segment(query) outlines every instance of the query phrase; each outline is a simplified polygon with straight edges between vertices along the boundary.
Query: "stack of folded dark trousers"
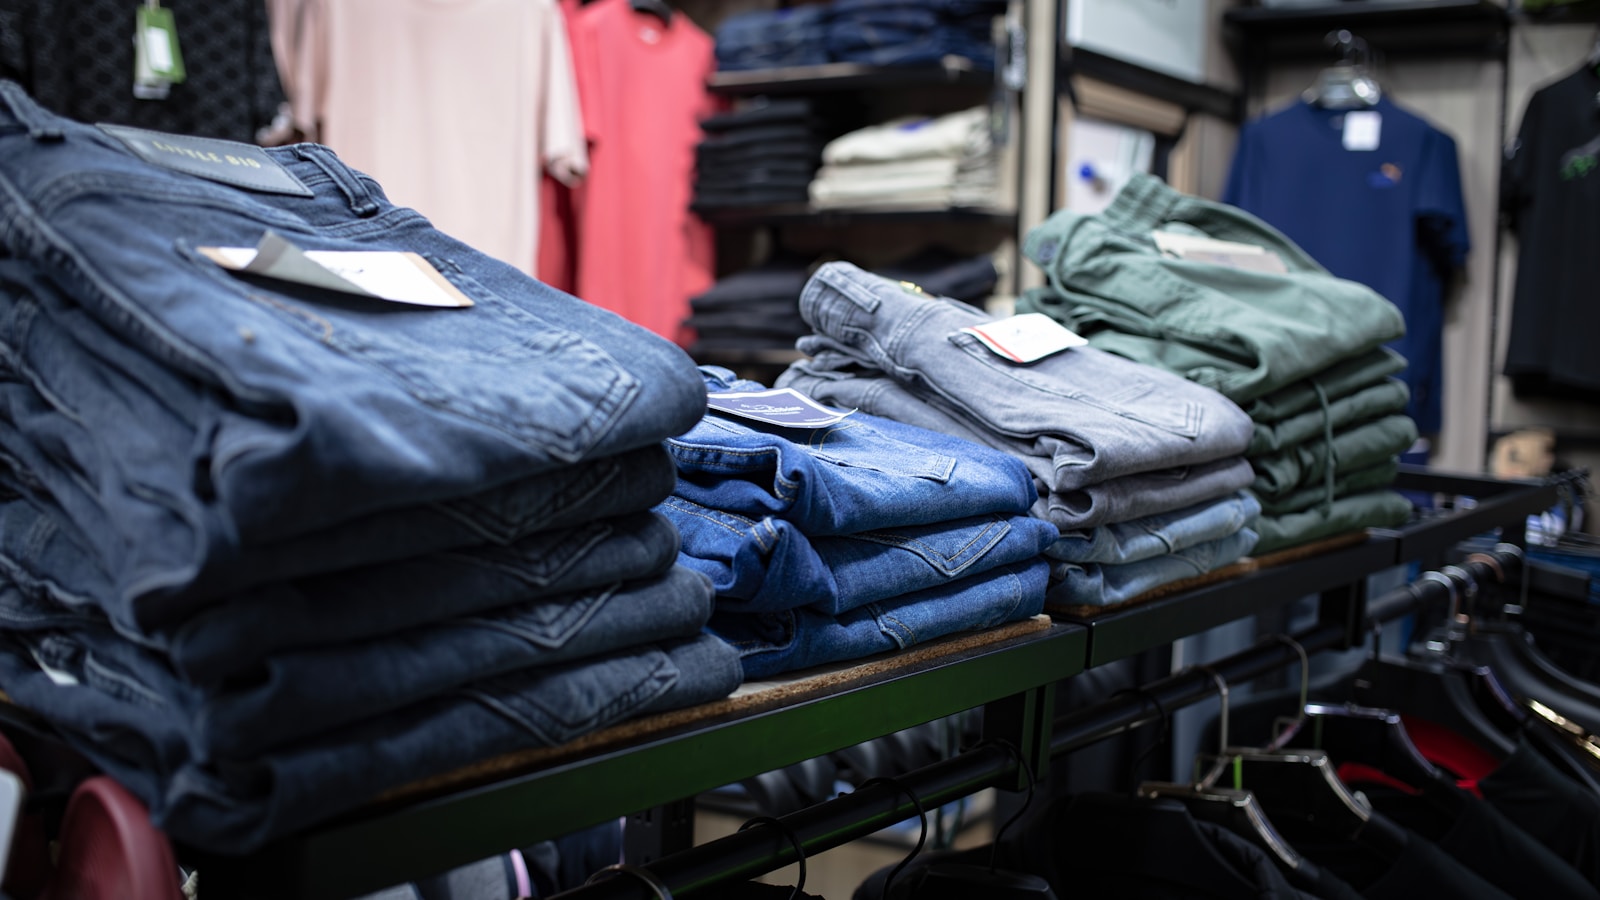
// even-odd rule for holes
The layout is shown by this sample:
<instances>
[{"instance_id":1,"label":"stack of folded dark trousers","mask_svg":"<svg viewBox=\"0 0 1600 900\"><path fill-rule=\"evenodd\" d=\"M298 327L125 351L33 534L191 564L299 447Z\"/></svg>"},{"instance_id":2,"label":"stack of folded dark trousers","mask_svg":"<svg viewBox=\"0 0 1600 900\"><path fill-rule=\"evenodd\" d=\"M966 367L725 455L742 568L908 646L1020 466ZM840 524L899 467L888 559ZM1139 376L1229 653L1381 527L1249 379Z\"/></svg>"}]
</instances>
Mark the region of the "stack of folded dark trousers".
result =
<instances>
[{"instance_id":1,"label":"stack of folded dark trousers","mask_svg":"<svg viewBox=\"0 0 1600 900\"><path fill-rule=\"evenodd\" d=\"M827 28L828 8L826 4L807 4L774 10L758 10L729 16L718 26L715 36L715 53L718 70L735 71L823 64L829 62L827 46Z\"/></svg>"},{"instance_id":2,"label":"stack of folded dark trousers","mask_svg":"<svg viewBox=\"0 0 1600 900\"><path fill-rule=\"evenodd\" d=\"M812 332L800 314L797 301L813 267L809 259L781 253L762 265L727 276L690 301L692 314L685 325L696 330L698 339L690 348L691 355L733 351L792 349L798 339ZM962 256L935 246L881 269L886 276L919 284L931 291L970 303L979 303L991 294L999 276L989 255Z\"/></svg>"},{"instance_id":3,"label":"stack of folded dark trousers","mask_svg":"<svg viewBox=\"0 0 1600 900\"><path fill-rule=\"evenodd\" d=\"M1216 392L1159 370L1086 347L1069 349L1027 364L1002 357L965 329L993 321L984 312L839 262L820 268L802 294L801 313L817 332L798 344L811 358L792 365L776 382L841 408L852 408L980 442L1019 457L1031 472L1036 487L1032 514L1059 527L1063 537L1045 552L1054 561L1049 602L1064 606L1117 604L1161 586L1212 571L1252 551L1255 503L1242 493L1253 473L1241 455L1251 439L1251 422L1241 410Z\"/></svg>"},{"instance_id":4,"label":"stack of folded dark trousers","mask_svg":"<svg viewBox=\"0 0 1600 900\"><path fill-rule=\"evenodd\" d=\"M1060 211L1027 235L1024 253L1047 272L1049 285L1026 293L1017 310L1046 313L1089 339L1091 346L1173 372L1219 391L1246 410L1255 424L1248 451L1255 475L1251 488L1263 508L1256 555L1370 527L1392 527L1410 517L1410 502L1388 488L1396 474L1395 457L1413 445L1418 431L1405 414L1406 386L1392 378L1406 361L1382 345L1403 335L1403 317L1391 303L1361 284L1335 278L1280 233L1244 211L1178 193L1151 176L1135 176L1104 213L1086 216ZM1163 256L1150 235L1160 229L1263 248L1283 261L1285 272L1246 271L1212 263Z\"/></svg>"},{"instance_id":5,"label":"stack of folded dark trousers","mask_svg":"<svg viewBox=\"0 0 1600 900\"><path fill-rule=\"evenodd\" d=\"M739 110L716 115L700 123L707 136L696 148L696 177L692 206L698 210L772 205L807 202L809 185L819 167L822 148L830 131L825 119L817 114L809 99L775 100L760 99Z\"/></svg>"},{"instance_id":6,"label":"stack of folded dark trousers","mask_svg":"<svg viewBox=\"0 0 1600 900\"><path fill-rule=\"evenodd\" d=\"M1006 12L1004 0L836 0L830 5L827 26L827 46L831 60L883 66L935 64L953 56L970 61L973 68L992 71L995 59L992 34L993 18Z\"/></svg>"},{"instance_id":7,"label":"stack of folded dark trousers","mask_svg":"<svg viewBox=\"0 0 1600 900\"><path fill-rule=\"evenodd\" d=\"M1050 568L1039 554L1058 538L1056 527L1026 515L1035 495L1026 469L1017 459L958 438L856 412L824 428L773 426L713 409L698 426L667 444L680 472L674 495L658 507L682 533L681 564L712 577L717 607L708 629L739 650L747 679L892 651L952 633L996 626L1040 613ZM760 383L738 379L727 369L702 367L710 392L764 391Z\"/></svg>"},{"instance_id":8,"label":"stack of folded dark trousers","mask_svg":"<svg viewBox=\"0 0 1600 900\"><path fill-rule=\"evenodd\" d=\"M718 69L732 71L845 62L879 66L940 65L952 57L962 59L973 69L993 70L992 20L1006 11L1003 0L837 0L829 5L814 4L776 10L747 12L728 18L718 27L715 44Z\"/></svg>"},{"instance_id":9,"label":"stack of folded dark trousers","mask_svg":"<svg viewBox=\"0 0 1600 900\"><path fill-rule=\"evenodd\" d=\"M260 149L144 133L134 143L209 178L146 162L110 134L44 112L11 83L0 84L0 689L56 726L68 741L140 797L173 838L215 852L245 852L280 834L359 805L392 788L506 752L560 743L629 717L724 697L741 678L736 655L701 631L712 610L708 580L675 564L677 532L650 509L670 492L676 475L661 443L704 415L704 383L683 352L620 318L553 290L441 234L319 145ZM415 252L475 304L465 309L420 308L222 270L196 247L253 247L270 231L305 249Z\"/></svg>"}]
</instances>

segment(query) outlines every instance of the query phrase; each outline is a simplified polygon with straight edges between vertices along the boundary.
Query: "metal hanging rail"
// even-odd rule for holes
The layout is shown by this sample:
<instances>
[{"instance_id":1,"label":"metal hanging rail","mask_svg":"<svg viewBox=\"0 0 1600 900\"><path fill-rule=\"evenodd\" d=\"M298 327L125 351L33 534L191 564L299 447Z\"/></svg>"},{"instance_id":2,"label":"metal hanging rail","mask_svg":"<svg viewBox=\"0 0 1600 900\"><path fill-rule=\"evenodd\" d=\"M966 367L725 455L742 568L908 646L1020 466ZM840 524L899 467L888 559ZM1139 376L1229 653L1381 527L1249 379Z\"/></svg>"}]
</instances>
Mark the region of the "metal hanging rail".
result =
<instances>
[{"instance_id":1,"label":"metal hanging rail","mask_svg":"<svg viewBox=\"0 0 1600 900\"><path fill-rule=\"evenodd\" d=\"M797 861L796 843L810 856L868 835L886 826L917 814L919 804L926 810L982 789L1013 783L1018 773L1019 751L999 744L985 744L951 758L897 777L894 784L880 782L780 818L782 827L757 827L662 858L643 868L673 895L758 876ZM1125 695L1070 714L1057 721L1049 755L1057 757L1156 720L1176 709L1203 701L1216 693L1214 674L1230 685L1246 682L1299 662L1301 656L1286 642L1270 640L1207 666L1208 672L1185 670L1147 686L1137 694ZM1362 622L1362 630L1457 596L1444 579L1424 578L1373 599ZM1490 553L1478 554L1455 568L1480 585L1496 581L1521 568L1521 549L1504 543ZM559 900L605 900L609 898L650 898L659 896L645 879L617 876L556 895ZM1323 624L1292 636L1308 653L1343 646L1350 637L1338 624Z\"/></svg>"}]
</instances>

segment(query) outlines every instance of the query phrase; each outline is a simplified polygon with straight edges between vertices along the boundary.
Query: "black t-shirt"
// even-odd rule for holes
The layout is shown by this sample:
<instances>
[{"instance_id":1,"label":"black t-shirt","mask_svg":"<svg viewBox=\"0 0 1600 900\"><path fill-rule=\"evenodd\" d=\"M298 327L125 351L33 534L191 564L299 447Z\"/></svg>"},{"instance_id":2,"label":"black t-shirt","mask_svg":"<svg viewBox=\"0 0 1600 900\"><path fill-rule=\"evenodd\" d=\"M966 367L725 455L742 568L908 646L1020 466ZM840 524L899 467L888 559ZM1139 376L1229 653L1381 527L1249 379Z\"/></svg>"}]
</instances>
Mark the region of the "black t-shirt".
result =
<instances>
[{"instance_id":1,"label":"black t-shirt","mask_svg":"<svg viewBox=\"0 0 1600 900\"><path fill-rule=\"evenodd\" d=\"M1600 399L1600 355L1595 346L1600 330L1600 302L1596 302L1596 286L1600 284L1600 255L1592 251L1600 244L1600 105L1600 72L1589 66L1537 91L1528 102L1516 141L1508 150L1502 181L1502 205L1518 235L1519 250L1510 341L1504 368L1518 393Z\"/></svg>"}]
</instances>

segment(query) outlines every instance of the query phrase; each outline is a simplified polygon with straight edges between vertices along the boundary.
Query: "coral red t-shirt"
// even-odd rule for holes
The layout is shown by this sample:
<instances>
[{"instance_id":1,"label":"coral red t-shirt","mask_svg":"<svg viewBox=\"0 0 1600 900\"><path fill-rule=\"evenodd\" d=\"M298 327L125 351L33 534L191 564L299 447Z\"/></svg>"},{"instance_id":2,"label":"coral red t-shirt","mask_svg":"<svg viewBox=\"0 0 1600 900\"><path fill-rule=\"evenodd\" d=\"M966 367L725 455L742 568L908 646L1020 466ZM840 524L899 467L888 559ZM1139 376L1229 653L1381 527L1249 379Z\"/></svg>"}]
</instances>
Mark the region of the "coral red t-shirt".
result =
<instances>
[{"instance_id":1,"label":"coral red t-shirt","mask_svg":"<svg viewBox=\"0 0 1600 900\"><path fill-rule=\"evenodd\" d=\"M713 39L680 12L667 24L653 14L634 11L628 0L597 0L569 16L582 117L589 144L589 175L573 196L576 240L574 294L684 345L693 337L681 324L688 314L688 297L707 289L714 277L713 233L689 210L694 172L694 148L701 136L699 121L714 112L717 105L705 84L714 67Z\"/></svg>"}]
</instances>

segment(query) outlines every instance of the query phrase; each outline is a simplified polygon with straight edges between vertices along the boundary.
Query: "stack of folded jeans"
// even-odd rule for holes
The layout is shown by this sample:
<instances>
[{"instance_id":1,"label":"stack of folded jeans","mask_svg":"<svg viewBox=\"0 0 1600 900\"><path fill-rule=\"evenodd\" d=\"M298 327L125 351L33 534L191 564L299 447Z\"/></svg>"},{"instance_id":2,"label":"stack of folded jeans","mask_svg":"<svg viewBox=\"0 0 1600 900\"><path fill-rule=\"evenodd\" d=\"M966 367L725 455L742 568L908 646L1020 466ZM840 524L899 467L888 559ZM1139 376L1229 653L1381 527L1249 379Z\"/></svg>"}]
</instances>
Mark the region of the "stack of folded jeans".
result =
<instances>
[{"instance_id":1,"label":"stack of folded jeans","mask_svg":"<svg viewBox=\"0 0 1600 900\"><path fill-rule=\"evenodd\" d=\"M1006 11L1003 0L833 0L826 28L828 52L831 60L883 66L923 65L941 63L950 57L965 59L976 69L993 70L995 59L992 31L993 19Z\"/></svg>"},{"instance_id":2,"label":"stack of folded jeans","mask_svg":"<svg viewBox=\"0 0 1600 900\"><path fill-rule=\"evenodd\" d=\"M993 206L998 199L998 155L993 150L988 107L977 107L937 117L909 116L850 132L828 143L821 155L824 164L809 188L814 205L828 208L943 208L953 206Z\"/></svg>"},{"instance_id":3,"label":"stack of folded jeans","mask_svg":"<svg viewBox=\"0 0 1600 900\"><path fill-rule=\"evenodd\" d=\"M1280 233L1245 212L1175 192L1153 177L1140 175L1131 180L1105 212L1092 216L1060 211L1027 235L1024 253L1047 272L1049 284L1020 298L1018 310L1046 313L1086 337L1094 347L1163 369L1216 389L1245 409L1255 424L1248 451L1256 474L1251 488L1263 507L1257 555L1356 530L1397 525L1410 516L1410 503L1388 488L1396 474L1395 457L1414 443L1417 429L1404 412L1407 397L1404 385L1391 378L1406 362L1382 345L1403 335L1403 318L1392 304L1361 284L1334 278ZM1216 255L1181 258L1163 254L1151 235L1157 230L1263 248L1266 261L1233 259L1236 267L1215 262Z\"/></svg>"},{"instance_id":4,"label":"stack of folded jeans","mask_svg":"<svg viewBox=\"0 0 1600 900\"><path fill-rule=\"evenodd\" d=\"M715 282L708 290L690 299L691 315L684 324L697 332L697 341L689 348L691 356L718 352L771 349L792 349L796 340L810 330L798 313L798 298L809 274L810 260L780 254L759 266L732 274Z\"/></svg>"},{"instance_id":5,"label":"stack of folded jeans","mask_svg":"<svg viewBox=\"0 0 1600 900\"><path fill-rule=\"evenodd\" d=\"M821 151L831 128L808 99L770 100L759 98L739 110L719 114L700 123L707 136L697 147L697 171L692 207L700 210L807 202L809 185L820 165Z\"/></svg>"},{"instance_id":6,"label":"stack of folded jeans","mask_svg":"<svg viewBox=\"0 0 1600 900\"><path fill-rule=\"evenodd\" d=\"M667 442L680 476L673 495L658 508L683 534L680 563L713 579L717 607L708 629L739 650L748 679L891 651L960 631L991 627L1037 614L1043 605L1049 567L1039 554L1059 537L1056 527L1026 515L1036 496L1025 467L1013 457L960 439L857 412L822 427L782 427L720 412L714 398L712 411L691 432ZM715 367L702 367L711 394L765 390L764 386Z\"/></svg>"},{"instance_id":7,"label":"stack of folded jeans","mask_svg":"<svg viewBox=\"0 0 1600 900\"><path fill-rule=\"evenodd\" d=\"M985 312L839 262L819 268L801 298L801 313L817 332L798 344L812 358L793 364L777 382L823 401L980 442L1021 458L1035 482L1034 515L1059 527L1064 537L1045 554L1054 560L1050 601L1059 605L1108 605L1129 600L1148 590L1221 567L1252 551L1254 502L1238 494L1254 477L1242 454L1251 439L1251 420L1219 393L1157 369L1082 346L1024 364L1000 355L967 329L993 321Z\"/></svg>"},{"instance_id":8,"label":"stack of folded jeans","mask_svg":"<svg viewBox=\"0 0 1600 900\"><path fill-rule=\"evenodd\" d=\"M92 128L46 113L9 82L0 85L0 523L0 690L53 723L73 745L134 792L173 838L215 852L241 852L399 786L501 753L562 742L633 716L723 697L741 678L736 654L700 632L712 609L706 578L675 565L676 530L650 509L670 492L676 474L660 442L700 420L705 386L685 354L667 342L447 238L318 145L274 149ZM427 266L473 305L430 309L264 275L227 273L203 247L257 247L280 274L338 284L300 249L371 252L362 265Z\"/></svg>"},{"instance_id":9,"label":"stack of folded jeans","mask_svg":"<svg viewBox=\"0 0 1600 900\"><path fill-rule=\"evenodd\" d=\"M718 26L715 36L715 55L719 70L732 71L822 64L829 62L827 46L827 26L828 10L825 4L810 4L773 10L758 10L730 16Z\"/></svg>"}]
</instances>

